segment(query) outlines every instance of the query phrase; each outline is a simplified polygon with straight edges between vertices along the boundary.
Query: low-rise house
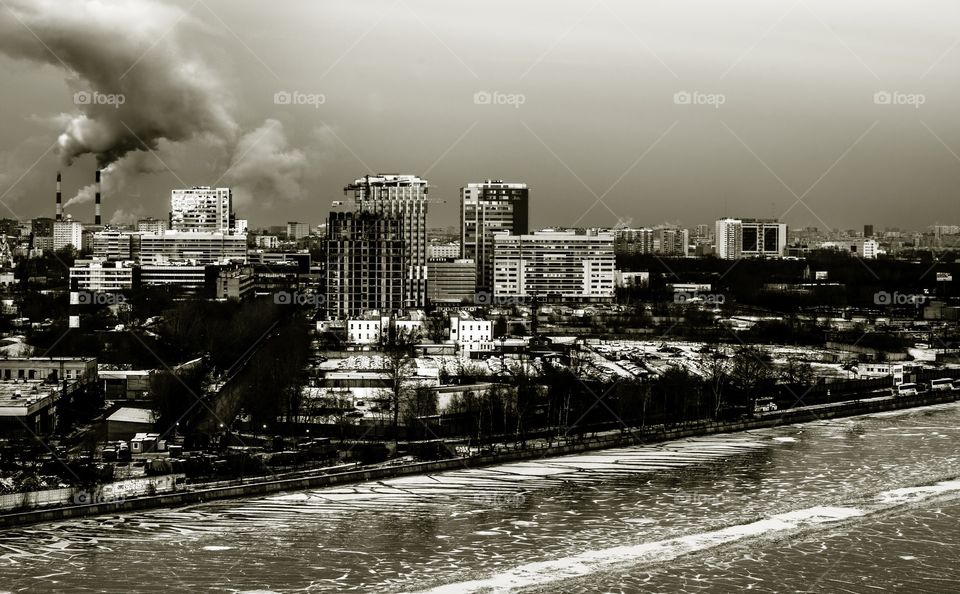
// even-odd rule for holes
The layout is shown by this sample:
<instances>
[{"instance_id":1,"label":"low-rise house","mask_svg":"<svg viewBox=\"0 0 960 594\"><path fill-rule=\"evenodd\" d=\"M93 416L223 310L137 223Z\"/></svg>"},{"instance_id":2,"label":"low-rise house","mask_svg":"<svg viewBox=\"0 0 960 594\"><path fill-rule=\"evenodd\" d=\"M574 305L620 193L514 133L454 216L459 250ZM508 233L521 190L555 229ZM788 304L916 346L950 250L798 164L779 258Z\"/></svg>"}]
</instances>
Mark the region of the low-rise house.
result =
<instances>
[{"instance_id":1,"label":"low-rise house","mask_svg":"<svg viewBox=\"0 0 960 594\"><path fill-rule=\"evenodd\" d=\"M130 440L139 433L153 432L156 419L154 412L150 409L130 407L121 407L109 416L106 420L107 441L122 440Z\"/></svg>"}]
</instances>

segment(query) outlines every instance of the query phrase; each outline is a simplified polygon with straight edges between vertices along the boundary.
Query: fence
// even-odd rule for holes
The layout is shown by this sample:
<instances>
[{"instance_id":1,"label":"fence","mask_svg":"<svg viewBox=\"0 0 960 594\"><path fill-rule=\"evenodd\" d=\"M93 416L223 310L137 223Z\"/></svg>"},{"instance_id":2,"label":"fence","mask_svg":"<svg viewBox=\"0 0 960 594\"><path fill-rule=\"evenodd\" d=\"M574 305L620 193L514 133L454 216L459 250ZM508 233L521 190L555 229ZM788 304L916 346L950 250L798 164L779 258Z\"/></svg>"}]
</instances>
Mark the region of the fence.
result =
<instances>
[{"instance_id":1,"label":"fence","mask_svg":"<svg viewBox=\"0 0 960 594\"><path fill-rule=\"evenodd\" d=\"M0 495L0 512L37 508L47 506L87 504L115 501L119 502L128 498L159 494L170 493L176 490L178 481L183 482L184 474L128 479L105 484L90 488L81 486Z\"/></svg>"}]
</instances>

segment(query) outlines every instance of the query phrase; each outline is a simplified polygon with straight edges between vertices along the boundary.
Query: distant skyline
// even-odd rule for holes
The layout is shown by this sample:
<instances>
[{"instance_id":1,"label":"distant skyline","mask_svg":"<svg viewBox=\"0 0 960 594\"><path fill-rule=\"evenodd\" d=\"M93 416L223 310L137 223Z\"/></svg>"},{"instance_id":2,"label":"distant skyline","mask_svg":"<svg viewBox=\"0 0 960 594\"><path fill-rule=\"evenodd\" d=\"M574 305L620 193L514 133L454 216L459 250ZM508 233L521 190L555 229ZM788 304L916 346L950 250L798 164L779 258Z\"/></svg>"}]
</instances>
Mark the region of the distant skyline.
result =
<instances>
[{"instance_id":1,"label":"distant skyline","mask_svg":"<svg viewBox=\"0 0 960 594\"><path fill-rule=\"evenodd\" d=\"M459 187L490 178L529 184L531 227L645 225L671 222L690 227L726 216L782 218L790 227L923 229L933 224L960 224L960 5L944 1L904 2L749 1L640 5L621 0L464 4L417 0L294 2L264 4L250 0L163 1L7 0L0 7L0 110L4 115L0 146L0 208L6 217L53 216L56 171L62 168L65 203L92 181L97 159L115 163L105 178L104 221L126 222L167 213L171 189L199 185L228 185L236 189L238 213L259 228L294 220L320 225L346 185L366 173L401 172L424 176L431 184L430 220L433 228L457 225ZM64 212L92 221L93 206L85 192Z\"/></svg>"}]
</instances>

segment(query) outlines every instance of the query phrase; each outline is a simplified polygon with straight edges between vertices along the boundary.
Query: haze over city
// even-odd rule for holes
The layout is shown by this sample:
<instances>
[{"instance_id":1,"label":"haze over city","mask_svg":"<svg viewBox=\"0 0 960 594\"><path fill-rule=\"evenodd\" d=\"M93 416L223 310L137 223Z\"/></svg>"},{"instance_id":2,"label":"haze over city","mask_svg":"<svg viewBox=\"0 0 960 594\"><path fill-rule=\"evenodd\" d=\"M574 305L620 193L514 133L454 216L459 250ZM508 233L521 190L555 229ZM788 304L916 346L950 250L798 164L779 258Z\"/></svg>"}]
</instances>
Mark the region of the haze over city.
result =
<instances>
[{"instance_id":1,"label":"haze over city","mask_svg":"<svg viewBox=\"0 0 960 594\"><path fill-rule=\"evenodd\" d=\"M465 2L434 0L0 0L0 592L216 592L277 594L363 592L508 593L960 592L956 536L960 505L960 7L956 1L696 0L544 0Z\"/></svg>"},{"instance_id":2,"label":"haze over city","mask_svg":"<svg viewBox=\"0 0 960 594\"><path fill-rule=\"evenodd\" d=\"M0 9L0 68L5 80L0 106L5 116L0 148L0 188L4 201L19 218L49 216L53 174L62 167L67 199L91 183L95 157L115 164L105 177L104 220L122 223L165 212L170 188L229 183L254 227L293 219L320 222L345 185L361 174L383 171L413 172L430 180L432 191L431 226L455 225L459 186L491 177L530 185L532 226L611 226L624 219L642 226L670 222L691 226L725 216L779 217L791 226L857 228L864 223L920 230L936 222L956 223L960 168L960 126L957 122L960 6L950 2L921 2L904 17L901 3L798 1L712 3L544 2L464 4L410 0L375 2L285 2L269 6L245 0L81 2L7 0ZM123 93L123 105L75 103L77 92ZM275 93L320 96L311 104L276 104ZM66 211L83 218L90 187ZM694 97L690 104L675 100L679 92ZM477 93L490 93L491 103L474 100Z\"/></svg>"}]
</instances>

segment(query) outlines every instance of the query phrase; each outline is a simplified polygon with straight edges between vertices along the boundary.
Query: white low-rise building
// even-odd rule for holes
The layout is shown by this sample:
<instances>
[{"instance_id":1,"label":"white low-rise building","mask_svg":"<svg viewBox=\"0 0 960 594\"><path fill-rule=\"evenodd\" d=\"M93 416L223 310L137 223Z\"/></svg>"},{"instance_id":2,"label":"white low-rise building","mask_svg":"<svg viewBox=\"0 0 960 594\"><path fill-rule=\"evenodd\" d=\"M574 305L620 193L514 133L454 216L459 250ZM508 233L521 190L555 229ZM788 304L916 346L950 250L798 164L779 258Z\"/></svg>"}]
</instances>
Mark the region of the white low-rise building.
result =
<instances>
[{"instance_id":1,"label":"white low-rise building","mask_svg":"<svg viewBox=\"0 0 960 594\"><path fill-rule=\"evenodd\" d=\"M372 317L368 318L347 320L347 339L350 343L362 345L378 344L389 339L391 326L396 337L417 341L422 338L424 330L424 321L418 318L408 319L395 319L388 316Z\"/></svg>"},{"instance_id":2,"label":"white low-rise building","mask_svg":"<svg viewBox=\"0 0 960 594\"><path fill-rule=\"evenodd\" d=\"M845 252L864 259L875 259L881 252L879 244L876 240L865 238L855 238L844 241L821 242L820 247L824 249L834 249Z\"/></svg>"},{"instance_id":3,"label":"white low-rise building","mask_svg":"<svg viewBox=\"0 0 960 594\"><path fill-rule=\"evenodd\" d=\"M462 352L467 353L475 351L485 351L493 349L492 335L493 331L493 321L455 316L450 318L450 340L454 342Z\"/></svg>"},{"instance_id":4,"label":"white low-rise building","mask_svg":"<svg viewBox=\"0 0 960 594\"><path fill-rule=\"evenodd\" d=\"M77 260L74 266L70 267L70 273L71 285L75 280L77 284L77 289L89 291L119 291L132 289L135 281L136 269L134 262L128 260L118 261L91 259L93 260Z\"/></svg>"},{"instance_id":5,"label":"white low-rise building","mask_svg":"<svg viewBox=\"0 0 960 594\"><path fill-rule=\"evenodd\" d=\"M352 319L347 321L347 339L349 343L358 344L379 344L385 329L389 324L389 317L386 316L367 319Z\"/></svg>"}]
</instances>

